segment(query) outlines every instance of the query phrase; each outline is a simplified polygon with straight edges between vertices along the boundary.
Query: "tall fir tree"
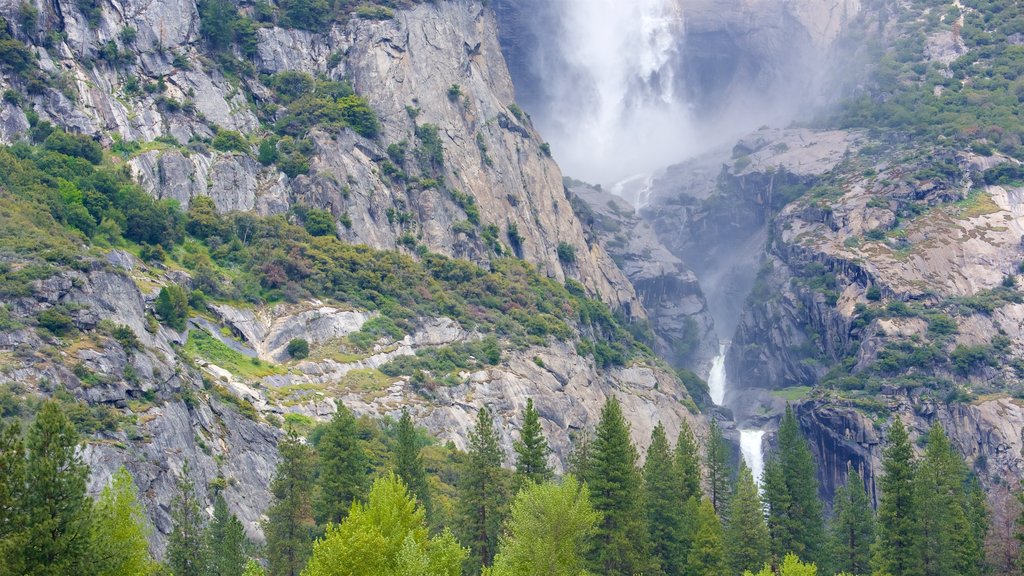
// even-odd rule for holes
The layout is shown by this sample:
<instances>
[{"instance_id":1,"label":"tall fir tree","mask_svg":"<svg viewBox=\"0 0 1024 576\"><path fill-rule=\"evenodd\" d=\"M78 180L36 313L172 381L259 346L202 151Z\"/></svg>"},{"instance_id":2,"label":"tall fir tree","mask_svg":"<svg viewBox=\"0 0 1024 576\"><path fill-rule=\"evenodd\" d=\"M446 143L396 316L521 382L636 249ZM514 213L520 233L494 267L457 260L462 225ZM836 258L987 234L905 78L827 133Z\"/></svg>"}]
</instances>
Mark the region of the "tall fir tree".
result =
<instances>
[{"instance_id":1,"label":"tall fir tree","mask_svg":"<svg viewBox=\"0 0 1024 576\"><path fill-rule=\"evenodd\" d=\"M527 481L540 484L550 479L552 475L548 462L549 448L541 426L538 413L534 406L533 400L529 397L523 416L523 423L519 440L514 442L514 449L517 455L516 464L516 483L520 486Z\"/></svg>"},{"instance_id":2,"label":"tall fir tree","mask_svg":"<svg viewBox=\"0 0 1024 576\"><path fill-rule=\"evenodd\" d=\"M24 506L26 485L25 468L25 449L19 424L16 420L8 423L0 420L0 576L19 576L25 573L23 552L27 545L26 520Z\"/></svg>"},{"instance_id":3,"label":"tall fir tree","mask_svg":"<svg viewBox=\"0 0 1024 576\"><path fill-rule=\"evenodd\" d=\"M881 493L879 501L877 520L877 538L872 558L873 570L878 573L905 576L919 576L920 568L916 560L916 509L913 478L915 467L913 452L906 429L899 418L895 418L888 430L882 461L883 474L880 480Z\"/></svg>"},{"instance_id":4,"label":"tall fir tree","mask_svg":"<svg viewBox=\"0 0 1024 576\"><path fill-rule=\"evenodd\" d=\"M773 555L781 560L788 552L814 563L820 562L823 556L824 528L821 502L818 497L818 488L816 468L812 455L791 407L787 407L778 432L778 451L766 462L764 485L768 514L768 523Z\"/></svg>"},{"instance_id":5,"label":"tall fir tree","mask_svg":"<svg viewBox=\"0 0 1024 576\"><path fill-rule=\"evenodd\" d=\"M291 429L278 445L280 460L270 490L273 498L264 525L266 540L266 552L270 576L299 576L312 551L312 543L315 526L311 497L314 485L316 466L316 453Z\"/></svg>"},{"instance_id":6,"label":"tall fir tree","mask_svg":"<svg viewBox=\"0 0 1024 576\"><path fill-rule=\"evenodd\" d=\"M27 483L24 501L27 522L29 546L24 549L24 568L26 573L41 576L87 573L92 567L89 554L91 501L86 494L88 468L82 461L78 451L79 437L73 425L57 402L51 400L44 403L29 430L26 443L27 457L25 472Z\"/></svg>"},{"instance_id":7,"label":"tall fir tree","mask_svg":"<svg viewBox=\"0 0 1024 576\"><path fill-rule=\"evenodd\" d=\"M502 457L490 410L484 406L478 412L477 423L469 438L469 448L459 484L459 507L463 542L469 544L470 554L467 567L471 573L479 573L483 566L490 566L497 551L498 539L508 501L506 479L501 468Z\"/></svg>"},{"instance_id":8,"label":"tall fir tree","mask_svg":"<svg viewBox=\"0 0 1024 576\"><path fill-rule=\"evenodd\" d=\"M93 565L92 575L101 576L149 576L156 573L158 566L150 556L147 538L150 532L144 508L138 500L136 487L130 473L122 466L101 493L93 509L90 546Z\"/></svg>"},{"instance_id":9,"label":"tall fir tree","mask_svg":"<svg viewBox=\"0 0 1024 576\"><path fill-rule=\"evenodd\" d=\"M317 519L322 523L339 523L346 515L353 502L362 498L365 493L368 481L369 462L359 435L356 421L352 413L344 405L339 405L338 409L331 421L324 427L315 444L319 459L319 500L316 507Z\"/></svg>"},{"instance_id":10,"label":"tall fir tree","mask_svg":"<svg viewBox=\"0 0 1024 576\"><path fill-rule=\"evenodd\" d=\"M682 554L680 537L683 519L685 501L679 498L675 459L666 436L664 427L659 422L653 430L643 471L643 503L646 510L651 556L659 564L661 574L680 574L685 566L685 559Z\"/></svg>"},{"instance_id":11,"label":"tall fir tree","mask_svg":"<svg viewBox=\"0 0 1024 576\"><path fill-rule=\"evenodd\" d=\"M709 435L706 451L706 460L708 497L716 513L723 518L727 515L729 498L731 493L731 487L733 471L731 464L732 454L728 443L723 436L722 431L716 420L711 419Z\"/></svg>"},{"instance_id":12,"label":"tall fir tree","mask_svg":"<svg viewBox=\"0 0 1024 576\"><path fill-rule=\"evenodd\" d=\"M690 576L719 576L727 573L727 566L725 560L724 538L721 522L715 512L710 500L705 498L700 503L696 520L697 528L689 554L688 563L686 574Z\"/></svg>"},{"instance_id":13,"label":"tall fir tree","mask_svg":"<svg viewBox=\"0 0 1024 576\"><path fill-rule=\"evenodd\" d=\"M953 449L940 424L935 424L930 430L925 453L915 472L913 483L916 513L916 537L914 555L919 563L919 573L925 576L980 576L984 567L984 556L982 543L978 542L967 492L967 469L962 459Z\"/></svg>"},{"instance_id":14,"label":"tall fir tree","mask_svg":"<svg viewBox=\"0 0 1024 576\"><path fill-rule=\"evenodd\" d=\"M638 455L630 439L630 428L623 415L617 398L609 398L604 405L590 452L588 485L595 509L603 515L595 536L596 545L592 563L595 572L609 576L631 576L645 571L649 564L645 520L640 498L641 478L637 466Z\"/></svg>"},{"instance_id":15,"label":"tall fir tree","mask_svg":"<svg viewBox=\"0 0 1024 576\"><path fill-rule=\"evenodd\" d=\"M871 548L875 540L875 524L874 513L862 479L859 473L851 467L848 472L846 485L836 490L833 502L834 507L830 530L830 556L832 569L829 573L871 574Z\"/></svg>"},{"instance_id":16,"label":"tall fir tree","mask_svg":"<svg viewBox=\"0 0 1024 576\"><path fill-rule=\"evenodd\" d=\"M730 503L729 518L724 531L724 542L726 563L729 569L729 573L735 576L749 570L757 570L770 559L768 530L765 521L763 504L751 472L741 461L735 492Z\"/></svg>"},{"instance_id":17,"label":"tall fir tree","mask_svg":"<svg viewBox=\"0 0 1024 576\"><path fill-rule=\"evenodd\" d=\"M210 554L210 576L241 576L248 559L247 549L248 543L244 528L236 516L229 511L227 503L222 493L218 492L214 500L214 514L207 531Z\"/></svg>"},{"instance_id":18,"label":"tall fir tree","mask_svg":"<svg viewBox=\"0 0 1024 576\"><path fill-rule=\"evenodd\" d=\"M583 430L574 436L571 450L568 456L567 472L573 475L580 481L585 483L589 481L590 467L592 460L591 455L591 451L593 443L593 435L591 431L587 430Z\"/></svg>"},{"instance_id":19,"label":"tall fir tree","mask_svg":"<svg viewBox=\"0 0 1024 576\"><path fill-rule=\"evenodd\" d=\"M195 491L195 487L190 477L190 468L186 460L178 486L177 492L173 500L171 513L173 524L172 531L168 539L166 558L167 564L174 576L208 576L211 567L209 549L207 545L205 518Z\"/></svg>"},{"instance_id":20,"label":"tall fir tree","mask_svg":"<svg viewBox=\"0 0 1024 576\"><path fill-rule=\"evenodd\" d=\"M421 455L422 447L412 419L407 409L403 410L397 426L397 441L395 449L395 472L408 487L410 492L419 500L429 521L432 517L432 503L426 474Z\"/></svg>"},{"instance_id":21,"label":"tall fir tree","mask_svg":"<svg viewBox=\"0 0 1024 576\"><path fill-rule=\"evenodd\" d=\"M688 422L683 420L680 425L675 450L675 456L676 474L678 482L679 497L683 502L693 498L701 499L701 473L699 449L695 436Z\"/></svg>"}]
</instances>

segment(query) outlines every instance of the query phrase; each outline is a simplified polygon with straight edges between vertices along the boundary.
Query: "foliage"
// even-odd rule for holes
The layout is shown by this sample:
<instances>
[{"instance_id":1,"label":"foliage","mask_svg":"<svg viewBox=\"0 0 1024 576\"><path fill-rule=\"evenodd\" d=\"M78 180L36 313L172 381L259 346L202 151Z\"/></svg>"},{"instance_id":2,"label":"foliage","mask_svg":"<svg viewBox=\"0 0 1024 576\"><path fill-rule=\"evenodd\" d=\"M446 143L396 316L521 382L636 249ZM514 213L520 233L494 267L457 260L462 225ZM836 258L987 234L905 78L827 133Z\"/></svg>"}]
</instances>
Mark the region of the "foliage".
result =
<instances>
[{"instance_id":1,"label":"foliage","mask_svg":"<svg viewBox=\"0 0 1024 576\"><path fill-rule=\"evenodd\" d=\"M596 547L591 558L591 565L596 572L613 576L630 575L646 570L649 561L645 519L640 500L641 476L636 466L638 455L630 440L630 428L622 413L621 406L617 399L610 397L603 407L587 465L587 480L595 510L603 515L595 534Z\"/></svg>"},{"instance_id":2,"label":"foliage","mask_svg":"<svg viewBox=\"0 0 1024 576\"><path fill-rule=\"evenodd\" d=\"M206 537L204 515L195 491L195 486L190 477L190 470L187 462L179 478L177 491L172 502L171 514L173 523L172 531L168 539L166 556L168 566L175 576L206 576L212 566L210 551Z\"/></svg>"},{"instance_id":3,"label":"foliage","mask_svg":"<svg viewBox=\"0 0 1024 576\"><path fill-rule=\"evenodd\" d=\"M226 501L222 493L218 492L214 499L214 513L213 518L208 527L207 536L210 554L210 571L212 576L241 576L248 559L246 549L248 543L243 526L236 516L229 512Z\"/></svg>"},{"instance_id":4,"label":"foliage","mask_svg":"<svg viewBox=\"0 0 1024 576\"><path fill-rule=\"evenodd\" d=\"M249 145L244 136L235 131L224 129L219 129L213 139L211 144L215 149L224 152L235 151L243 153L249 153Z\"/></svg>"},{"instance_id":5,"label":"foliage","mask_svg":"<svg viewBox=\"0 0 1024 576\"><path fill-rule=\"evenodd\" d=\"M187 295L184 288L175 284L171 284L162 287L158 295L155 305L156 312L164 321L169 326L179 331L185 329L185 322L188 317L189 308Z\"/></svg>"},{"instance_id":6,"label":"foliage","mask_svg":"<svg viewBox=\"0 0 1024 576\"><path fill-rule=\"evenodd\" d=\"M729 505L728 522L725 527L724 536L724 547L726 562L731 574L737 574L760 567L769 560L770 550L769 534L764 516L764 507L752 474L745 464L741 463L738 476L735 493Z\"/></svg>"},{"instance_id":7,"label":"foliage","mask_svg":"<svg viewBox=\"0 0 1024 576\"><path fill-rule=\"evenodd\" d=\"M858 472L851 468L848 473L846 485L837 489L833 502L834 510L830 528L831 544L830 549L832 573L870 574L871 547L875 540L874 512L869 498L864 488L863 480Z\"/></svg>"},{"instance_id":8,"label":"foliage","mask_svg":"<svg viewBox=\"0 0 1024 576\"><path fill-rule=\"evenodd\" d=\"M483 572L490 576L578 576L584 572L587 545L601 516L591 505L588 489L571 475L566 475L559 484L549 481L538 484L529 484L520 491L512 505L511 512L501 539L501 545L491 570Z\"/></svg>"},{"instance_id":9,"label":"foliage","mask_svg":"<svg viewBox=\"0 0 1024 576\"><path fill-rule=\"evenodd\" d=\"M133 479L125 468L121 467L101 493L92 510L90 551L98 568L95 573L99 576L148 576L156 573L158 567L149 554L147 538L150 532L145 510L139 501Z\"/></svg>"},{"instance_id":10,"label":"foliage","mask_svg":"<svg viewBox=\"0 0 1024 576\"><path fill-rule=\"evenodd\" d=\"M731 464L732 456L730 447L723 435L720 427L715 419L711 419L709 437L707 443L706 465L708 482L708 497L717 514L725 516L728 509L728 503L731 496L733 471Z\"/></svg>"},{"instance_id":11,"label":"foliage","mask_svg":"<svg viewBox=\"0 0 1024 576\"><path fill-rule=\"evenodd\" d=\"M513 447L517 455L515 466L517 482L521 486L523 482L531 482L539 484L550 480L553 474L548 464L548 458L550 451L539 420L539 414L535 408L532 398L528 398L526 407L523 414L523 423L520 433L520 439L514 442Z\"/></svg>"},{"instance_id":12,"label":"foliage","mask_svg":"<svg viewBox=\"0 0 1024 576\"><path fill-rule=\"evenodd\" d=\"M483 407L478 412L476 425L469 435L469 448L459 484L460 497L459 504L460 531L463 542L467 543L470 550L469 568L491 565L497 550L499 532L508 506L507 481L501 467L502 457L489 408Z\"/></svg>"},{"instance_id":13,"label":"foliage","mask_svg":"<svg viewBox=\"0 0 1024 576\"><path fill-rule=\"evenodd\" d=\"M407 409L403 409L397 428L397 441L395 447L395 472L409 488L411 494L416 497L423 509L428 520L432 514L432 502L421 452L422 446L411 417Z\"/></svg>"},{"instance_id":14,"label":"foliage","mask_svg":"<svg viewBox=\"0 0 1024 576\"><path fill-rule=\"evenodd\" d=\"M878 509L878 535L873 557L873 567L875 572L887 574L914 574L914 551L916 538L915 521L916 505L913 484L914 469L912 448L905 428L899 418L895 418L889 428L882 459L883 473L880 483L881 493Z\"/></svg>"},{"instance_id":15,"label":"foliage","mask_svg":"<svg viewBox=\"0 0 1024 576\"><path fill-rule=\"evenodd\" d=\"M821 503L817 495L818 490L816 467L806 440L801 431L791 406L787 406L786 412L780 424L778 435L778 450L766 462L764 476L764 495L768 510L768 525L773 556L779 558L792 551L810 559L821 559L824 533Z\"/></svg>"},{"instance_id":16,"label":"foliage","mask_svg":"<svg viewBox=\"0 0 1024 576\"><path fill-rule=\"evenodd\" d=\"M334 219L331 213L322 209L313 208L306 210L303 224L307 232L313 236L331 236L336 234L336 227Z\"/></svg>"},{"instance_id":17,"label":"foliage","mask_svg":"<svg viewBox=\"0 0 1024 576\"><path fill-rule=\"evenodd\" d=\"M321 488L316 506L317 519L323 522L339 523L346 516L352 503L362 498L365 493L368 480L369 464L358 437L358 432L355 418L345 406L340 406L330 422L323 427L319 435L314 439L319 459L318 479Z\"/></svg>"},{"instance_id":18,"label":"foliage","mask_svg":"<svg viewBox=\"0 0 1024 576\"><path fill-rule=\"evenodd\" d=\"M279 368L243 354L225 344L216 337L199 328L190 330L188 339L182 350L185 356L195 359L202 358L212 363L236 376L249 379L254 379L281 372Z\"/></svg>"},{"instance_id":19,"label":"foliage","mask_svg":"<svg viewBox=\"0 0 1024 576\"><path fill-rule=\"evenodd\" d=\"M667 439L664 428L659 421L653 431L643 470L643 502L649 534L651 555L665 574L680 574L686 565L683 532L686 499L681 499L677 490L679 481L676 477L675 460Z\"/></svg>"},{"instance_id":20,"label":"foliage","mask_svg":"<svg viewBox=\"0 0 1024 576\"><path fill-rule=\"evenodd\" d=\"M424 520L424 513L408 493L404 484L392 473L375 480L365 505L356 502L343 522L329 526L326 535L315 543L309 564L302 572L303 576L340 576L352 574L375 576L430 574L440 576L458 576L461 572L461 564L467 553L447 531L438 536L429 537Z\"/></svg>"},{"instance_id":21,"label":"foliage","mask_svg":"<svg viewBox=\"0 0 1024 576\"><path fill-rule=\"evenodd\" d=\"M707 499L703 499L700 504L696 518L697 528L693 543L690 549L688 559L688 572L692 574L724 574L726 570L724 539L721 521L715 513L712 503Z\"/></svg>"},{"instance_id":22,"label":"foliage","mask_svg":"<svg viewBox=\"0 0 1024 576\"><path fill-rule=\"evenodd\" d=\"M306 358L309 354L309 343L305 339L299 338L295 338L290 340L286 348L286 351L290 357L299 360Z\"/></svg>"},{"instance_id":23,"label":"foliage","mask_svg":"<svg viewBox=\"0 0 1024 576\"><path fill-rule=\"evenodd\" d=\"M274 576L299 576L311 553L314 528L312 498L316 467L316 454L293 430L289 431L278 445L280 461L270 488L272 499L263 528L266 536L266 552L270 574Z\"/></svg>"}]
</instances>

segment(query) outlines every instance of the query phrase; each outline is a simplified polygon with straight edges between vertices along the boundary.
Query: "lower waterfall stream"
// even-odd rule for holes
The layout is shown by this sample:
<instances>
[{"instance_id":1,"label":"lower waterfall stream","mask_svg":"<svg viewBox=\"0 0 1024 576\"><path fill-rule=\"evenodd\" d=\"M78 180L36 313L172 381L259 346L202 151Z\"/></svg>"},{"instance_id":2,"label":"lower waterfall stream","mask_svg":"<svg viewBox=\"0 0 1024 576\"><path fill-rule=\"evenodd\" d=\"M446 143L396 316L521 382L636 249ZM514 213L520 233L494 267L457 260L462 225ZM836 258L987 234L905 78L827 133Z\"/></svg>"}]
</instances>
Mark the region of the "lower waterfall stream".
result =
<instances>
[{"instance_id":1,"label":"lower waterfall stream","mask_svg":"<svg viewBox=\"0 0 1024 576\"><path fill-rule=\"evenodd\" d=\"M760 486L764 466L763 451L763 438L766 432L762 429L738 429L741 454L751 472L756 483ZM709 394L713 403L717 406L722 406L726 400L728 380L725 363L725 359L730 343L726 341L719 344L719 353L714 359L708 377Z\"/></svg>"}]
</instances>

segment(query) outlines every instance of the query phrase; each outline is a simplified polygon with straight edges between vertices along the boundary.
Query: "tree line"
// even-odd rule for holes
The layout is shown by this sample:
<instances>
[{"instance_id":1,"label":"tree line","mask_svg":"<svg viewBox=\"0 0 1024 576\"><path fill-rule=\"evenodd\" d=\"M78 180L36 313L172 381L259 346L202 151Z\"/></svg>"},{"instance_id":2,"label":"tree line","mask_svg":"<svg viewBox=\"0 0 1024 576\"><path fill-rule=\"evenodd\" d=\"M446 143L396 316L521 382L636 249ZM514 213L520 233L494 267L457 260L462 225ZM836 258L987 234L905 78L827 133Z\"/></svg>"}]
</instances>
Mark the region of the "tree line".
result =
<instances>
[{"instance_id":1,"label":"tree line","mask_svg":"<svg viewBox=\"0 0 1024 576\"><path fill-rule=\"evenodd\" d=\"M732 451L714 419L703 445L684 421L673 446L661 424L654 428L645 461L641 462L619 402L609 399L593 432L576 440L565 475L555 475L537 409L528 401L515 451L514 469L505 469L492 414L480 408L465 451L451 470L428 471L423 459L424 440L407 411L394 426L384 469L375 474L371 459L378 457L359 421L344 407L305 438L292 429L279 441L280 462L270 488L272 499L263 523L266 544L255 546L224 500L222 478L212 484L213 517L204 511L186 465L172 505L173 524L163 563L154 562L147 545L150 532L130 474L121 468L95 501L86 495L87 466L82 462L77 432L55 402L46 402L24 435L20 423L0 425L0 576L20 574L156 575L192 576L479 575L487 576L674 575L800 576L821 574L911 576L980 575L1000 573L986 563L984 544L989 525L984 492L938 424L930 430L922 457L915 457L906 428L895 418L886 435L877 515L858 472L851 469L846 486L837 490L828 522L819 496L814 459L791 408L786 410L777 435L777 449L767 456L761 489L742 461L734 468ZM1017 519L1016 537L1024 540L1024 517Z\"/></svg>"}]
</instances>

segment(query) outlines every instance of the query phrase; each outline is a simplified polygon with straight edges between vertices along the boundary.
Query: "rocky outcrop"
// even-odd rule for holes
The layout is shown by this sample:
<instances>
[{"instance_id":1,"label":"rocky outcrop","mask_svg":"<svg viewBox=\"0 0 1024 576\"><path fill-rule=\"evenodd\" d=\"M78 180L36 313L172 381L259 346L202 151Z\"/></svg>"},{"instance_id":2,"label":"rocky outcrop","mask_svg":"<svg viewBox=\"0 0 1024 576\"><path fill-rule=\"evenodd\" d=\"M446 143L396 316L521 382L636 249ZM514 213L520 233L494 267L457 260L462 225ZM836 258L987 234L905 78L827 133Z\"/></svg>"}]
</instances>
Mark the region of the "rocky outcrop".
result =
<instances>
[{"instance_id":1,"label":"rocky outcrop","mask_svg":"<svg viewBox=\"0 0 1024 576\"><path fill-rule=\"evenodd\" d=\"M280 214L296 203L326 207L339 219L338 234L353 242L394 250L406 234L435 252L485 261L492 249L483 239L480 226L497 226L499 244L511 245L508 234L517 235L516 252L556 279L574 278L603 299L631 316L644 317L632 288L599 246L589 246L563 192L560 172L525 115L512 108L516 98L498 43L494 15L479 3L461 1L421 4L386 21L353 19L322 34L272 27L258 29L255 64L259 72L301 71L349 81L379 115L382 135L370 141L347 129L337 134L314 130L310 173L291 178L254 160L255 145L268 131L250 102L264 102L271 92L254 74L228 79L209 56L199 35L198 13L194 0L155 4L130 0L122 4L101 3L101 18L92 26L74 3L41 4L37 30L15 30L17 36L35 47L41 68L68 80L63 91L50 87L28 98L20 111L5 102L0 132L5 143L24 138L28 127L24 111L33 110L43 119L112 144L115 140L144 144L127 162L142 185L157 197L175 199L185 206L195 195L211 195L218 209ZM426 124L438 126L444 160L442 188L430 183L393 181L382 169L388 145L406 142L411 152L417 143L415 128ZM218 129L236 130L250 136L251 153L219 152L210 148L209 140ZM473 197L481 215L481 224L471 233L455 225L468 217L449 189ZM0 15L15 23L21 2L0 2ZM561 242L575 247L576 259L570 264L560 261L556 249ZM110 42L125 57L112 64L99 51ZM48 47L33 41L54 29L66 34ZM130 77L144 90L128 91L124 80ZM17 81L12 77L0 77L0 90ZM130 42L120 32L127 27L135 31ZM416 175L415 162L400 167Z\"/></svg>"},{"instance_id":2,"label":"rocky outcrop","mask_svg":"<svg viewBox=\"0 0 1024 576\"><path fill-rule=\"evenodd\" d=\"M640 217L631 205L622 198L585 184L570 180L568 187L574 206L590 237L603 246L634 286L644 305L656 338L655 352L675 366L701 370L718 354L718 339L708 305L696 274L662 244L651 224Z\"/></svg>"}]
</instances>

